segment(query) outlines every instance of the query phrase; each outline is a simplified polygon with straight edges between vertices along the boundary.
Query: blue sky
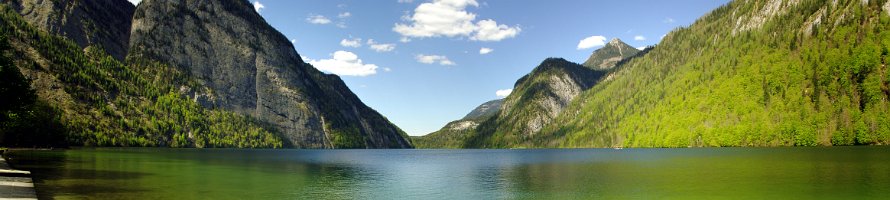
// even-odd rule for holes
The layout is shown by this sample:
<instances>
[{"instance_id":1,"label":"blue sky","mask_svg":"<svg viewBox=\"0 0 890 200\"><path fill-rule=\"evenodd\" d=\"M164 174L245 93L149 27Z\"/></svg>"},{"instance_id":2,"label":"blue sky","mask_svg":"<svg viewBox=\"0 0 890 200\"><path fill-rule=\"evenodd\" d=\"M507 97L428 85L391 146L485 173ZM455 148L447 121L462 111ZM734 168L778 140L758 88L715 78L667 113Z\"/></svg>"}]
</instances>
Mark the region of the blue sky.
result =
<instances>
[{"instance_id":1,"label":"blue sky","mask_svg":"<svg viewBox=\"0 0 890 200\"><path fill-rule=\"evenodd\" d=\"M369 106L377 110L410 135L424 135L439 129L449 121L458 119L483 102L503 97L513 86L516 80L529 72L547 57L561 57L571 61L581 63L604 42L616 37L635 47L657 44L663 35L676 27L687 26L709 11L725 4L728 0L670 1L633 0L609 1L577 0L367 0L251 0L258 12L273 26L294 42L296 50L306 60L327 73L339 74L349 87Z\"/></svg>"}]
</instances>

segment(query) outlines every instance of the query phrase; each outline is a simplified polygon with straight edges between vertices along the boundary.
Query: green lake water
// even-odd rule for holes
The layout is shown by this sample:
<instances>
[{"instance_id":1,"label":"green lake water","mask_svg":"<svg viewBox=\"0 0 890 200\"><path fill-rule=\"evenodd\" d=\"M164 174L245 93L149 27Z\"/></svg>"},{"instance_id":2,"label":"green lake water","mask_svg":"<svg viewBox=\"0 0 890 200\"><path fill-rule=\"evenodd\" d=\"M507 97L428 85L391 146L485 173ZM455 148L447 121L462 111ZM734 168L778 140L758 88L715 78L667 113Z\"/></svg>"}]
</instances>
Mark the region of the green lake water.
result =
<instances>
[{"instance_id":1,"label":"green lake water","mask_svg":"<svg viewBox=\"0 0 890 200\"><path fill-rule=\"evenodd\" d=\"M890 147L821 147L817 148L698 148L676 149L563 149L519 150L286 150L127 148L110 148L43 151L15 151L10 154L12 166L33 171L39 198L72 199L597 199L660 199L664 198L701 199L890 199Z\"/></svg>"}]
</instances>

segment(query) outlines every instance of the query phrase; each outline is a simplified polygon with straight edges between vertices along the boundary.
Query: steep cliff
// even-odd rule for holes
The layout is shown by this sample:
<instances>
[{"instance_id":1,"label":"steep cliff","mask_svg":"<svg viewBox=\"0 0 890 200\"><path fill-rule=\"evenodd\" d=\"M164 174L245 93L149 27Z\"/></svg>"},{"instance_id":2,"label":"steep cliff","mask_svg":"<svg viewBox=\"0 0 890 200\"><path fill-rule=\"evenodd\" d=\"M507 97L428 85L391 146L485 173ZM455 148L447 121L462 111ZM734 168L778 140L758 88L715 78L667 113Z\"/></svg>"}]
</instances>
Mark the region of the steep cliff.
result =
<instances>
[{"instance_id":1,"label":"steep cliff","mask_svg":"<svg viewBox=\"0 0 890 200\"><path fill-rule=\"evenodd\" d=\"M249 115L273 124L284 133L285 138L295 147L316 148L408 148L412 146L405 133L377 112L363 104L336 75L323 74L302 60L286 37L266 23L246 0L205 1L201 0L144 0L135 12L130 40L130 58L156 60L179 68L198 80L201 84L211 88L211 92L193 91L190 95L197 99L206 107L219 108Z\"/></svg>"},{"instance_id":2,"label":"steep cliff","mask_svg":"<svg viewBox=\"0 0 890 200\"><path fill-rule=\"evenodd\" d=\"M42 146L57 147L69 144L75 146L143 146L188 147L281 148L284 143L277 132L263 123L252 118L226 111L203 108L193 101L180 94L182 88L205 88L189 76L174 68L148 61L126 64L108 55L105 51L93 45L83 48L68 38L49 33L33 26L16 11L4 4L0 4L0 43L9 42L8 48L0 48L1 57L9 56L13 66L27 79L37 98L32 98L13 112L27 113L22 115L0 114L4 116L12 116L11 120L0 120L0 135L4 136L0 145L28 147ZM69 18L76 16L58 16Z\"/></svg>"},{"instance_id":3,"label":"steep cliff","mask_svg":"<svg viewBox=\"0 0 890 200\"><path fill-rule=\"evenodd\" d=\"M119 60L123 60L127 53L131 21L135 8L132 4L124 0L4 0L2 2L13 8L30 24L44 31L65 37L75 42L82 48L92 45L104 48L107 53Z\"/></svg>"}]
</instances>

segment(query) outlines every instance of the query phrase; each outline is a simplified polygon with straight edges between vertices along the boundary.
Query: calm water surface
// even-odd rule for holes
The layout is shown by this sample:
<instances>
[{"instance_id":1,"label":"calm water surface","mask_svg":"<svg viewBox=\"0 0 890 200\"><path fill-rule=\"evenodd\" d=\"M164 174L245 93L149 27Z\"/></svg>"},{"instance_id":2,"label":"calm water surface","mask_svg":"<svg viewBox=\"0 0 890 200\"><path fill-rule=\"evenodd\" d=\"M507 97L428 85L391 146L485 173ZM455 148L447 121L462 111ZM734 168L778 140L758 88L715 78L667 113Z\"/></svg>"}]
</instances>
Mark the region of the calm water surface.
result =
<instances>
[{"instance_id":1,"label":"calm water surface","mask_svg":"<svg viewBox=\"0 0 890 200\"><path fill-rule=\"evenodd\" d=\"M833 147L828 148L724 148L646 149L488 150L267 150L211 149L121 148L80 149L60 151L16 151L11 154L11 162L16 167L33 171L39 197L61 199L554 199L631 198L648 199L659 198L814 199L890 199L890 147Z\"/></svg>"}]
</instances>

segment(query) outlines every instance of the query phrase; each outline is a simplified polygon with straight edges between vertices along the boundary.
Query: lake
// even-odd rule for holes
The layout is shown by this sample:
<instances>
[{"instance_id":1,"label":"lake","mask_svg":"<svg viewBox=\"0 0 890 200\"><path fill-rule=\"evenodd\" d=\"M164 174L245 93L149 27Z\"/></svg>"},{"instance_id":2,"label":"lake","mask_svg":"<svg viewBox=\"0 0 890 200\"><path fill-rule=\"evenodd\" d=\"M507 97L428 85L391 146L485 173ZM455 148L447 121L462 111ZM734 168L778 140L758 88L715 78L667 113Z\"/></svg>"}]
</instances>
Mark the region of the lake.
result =
<instances>
[{"instance_id":1,"label":"lake","mask_svg":"<svg viewBox=\"0 0 890 200\"><path fill-rule=\"evenodd\" d=\"M42 151L15 151L9 154L13 166L33 171L39 198L74 199L551 199L634 198L638 199L671 198L711 199L715 198L756 199L890 199L890 147L818 147L813 148L697 148L675 149L550 149L516 150L314 150L109 148Z\"/></svg>"}]
</instances>

